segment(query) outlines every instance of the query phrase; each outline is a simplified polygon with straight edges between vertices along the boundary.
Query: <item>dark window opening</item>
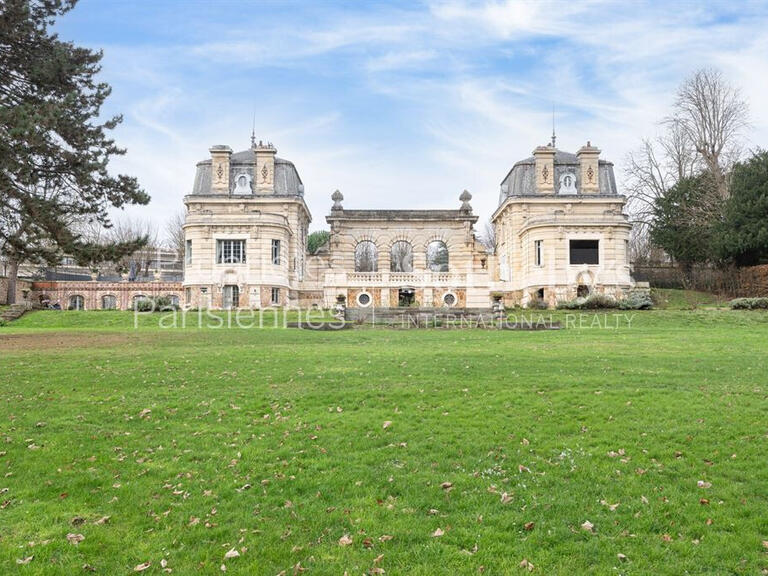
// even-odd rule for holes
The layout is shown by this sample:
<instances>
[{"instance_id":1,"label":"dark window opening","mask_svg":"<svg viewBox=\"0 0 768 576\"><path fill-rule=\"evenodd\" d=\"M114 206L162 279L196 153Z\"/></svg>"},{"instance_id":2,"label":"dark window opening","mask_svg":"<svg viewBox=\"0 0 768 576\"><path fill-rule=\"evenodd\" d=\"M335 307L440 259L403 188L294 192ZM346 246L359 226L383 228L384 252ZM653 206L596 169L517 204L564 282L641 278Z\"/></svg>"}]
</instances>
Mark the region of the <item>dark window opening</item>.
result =
<instances>
[{"instance_id":1,"label":"dark window opening","mask_svg":"<svg viewBox=\"0 0 768 576\"><path fill-rule=\"evenodd\" d=\"M570 240L570 264L599 264L599 240Z\"/></svg>"},{"instance_id":2,"label":"dark window opening","mask_svg":"<svg viewBox=\"0 0 768 576\"><path fill-rule=\"evenodd\" d=\"M577 286L577 297L581 298L585 298L589 296L590 290L588 286L582 284Z\"/></svg>"},{"instance_id":3,"label":"dark window opening","mask_svg":"<svg viewBox=\"0 0 768 576\"><path fill-rule=\"evenodd\" d=\"M398 293L398 305L401 307L407 307L412 306L415 302L415 290L411 289L400 289Z\"/></svg>"},{"instance_id":4,"label":"dark window opening","mask_svg":"<svg viewBox=\"0 0 768 576\"><path fill-rule=\"evenodd\" d=\"M545 292L544 288L541 288L537 290L536 294L536 298L541 301L543 301L545 297Z\"/></svg>"}]
</instances>

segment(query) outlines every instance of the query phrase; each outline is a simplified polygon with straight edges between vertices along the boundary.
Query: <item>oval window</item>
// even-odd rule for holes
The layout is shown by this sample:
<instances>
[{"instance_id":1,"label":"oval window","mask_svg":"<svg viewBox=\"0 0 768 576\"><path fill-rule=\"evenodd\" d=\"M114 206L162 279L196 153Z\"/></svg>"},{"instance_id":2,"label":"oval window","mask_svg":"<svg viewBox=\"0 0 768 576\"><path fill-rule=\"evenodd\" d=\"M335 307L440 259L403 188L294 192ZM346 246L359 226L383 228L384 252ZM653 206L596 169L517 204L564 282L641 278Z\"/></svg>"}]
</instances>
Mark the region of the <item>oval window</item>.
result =
<instances>
[{"instance_id":1,"label":"oval window","mask_svg":"<svg viewBox=\"0 0 768 576\"><path fill-rule=\"evenodd\" d=\"M453 307L456 303L457 300L455 295L452 293L446 293L443 297L443 301L445 305L449 307Z\"/></svg>"}]
</instances>

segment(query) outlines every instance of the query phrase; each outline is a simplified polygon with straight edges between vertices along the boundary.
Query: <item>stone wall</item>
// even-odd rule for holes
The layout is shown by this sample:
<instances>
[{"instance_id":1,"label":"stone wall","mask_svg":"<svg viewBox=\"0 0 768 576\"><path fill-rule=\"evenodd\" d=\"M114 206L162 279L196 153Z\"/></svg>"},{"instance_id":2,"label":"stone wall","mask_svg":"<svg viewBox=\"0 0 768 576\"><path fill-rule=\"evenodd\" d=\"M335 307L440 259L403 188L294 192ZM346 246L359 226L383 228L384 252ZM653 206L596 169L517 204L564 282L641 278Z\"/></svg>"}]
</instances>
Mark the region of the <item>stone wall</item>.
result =
<instances>
[{"instance_id":1,"label":"stone wall","mask_svg":"<svg viewBox=\"0 0 768 576\"><path fill-rule=\"evenodd\" d=\"M174 296L179 299L179 304L183 305L183 291L181 283L175 282L104 282L64 281L44 281L31 283L32 291L30 298L39 303L44 300L48 301L52 304L59 303L62 309L68 309L72 296L83 296L84 310L97 310L104 309L104 296L114 296L116 301L116 308L120 310L128 310L133 309L133 299L137 296L155 297L164 296Z\"/></svg>"},{"instance_id":2,"label":"stone wall","mask_svg":"<svg viewBox=\"0 0 768 576\"><path fill-rule=\"evenodd\" d=\"M28 298L31 298L32 286L32 282L26 280L18 279L16 285L16 303L23 303L25 300L25 294ZM0 305L5 305L7 302L8 278L4 277L0 277Z\"/></svg>"}]
</instances>

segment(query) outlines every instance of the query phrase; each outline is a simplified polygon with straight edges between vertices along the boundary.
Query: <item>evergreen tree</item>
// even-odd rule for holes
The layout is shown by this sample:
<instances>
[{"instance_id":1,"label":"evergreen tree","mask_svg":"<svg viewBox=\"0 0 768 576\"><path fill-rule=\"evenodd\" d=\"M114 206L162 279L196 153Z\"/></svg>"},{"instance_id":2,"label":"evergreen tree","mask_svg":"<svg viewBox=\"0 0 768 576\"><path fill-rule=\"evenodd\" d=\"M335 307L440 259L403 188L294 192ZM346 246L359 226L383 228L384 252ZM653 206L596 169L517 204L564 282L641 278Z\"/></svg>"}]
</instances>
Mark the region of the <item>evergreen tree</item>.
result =
<instances>
[{"instance_id":1,"label":"evergreen tree","mask_svg":"<svg viewBox=\"0 0 768 576\"><path fill-rule=\"evenodd\" d=\"M650 230L651 240L679 264L687 282L691 280L693 264L709 261L713 252L713 223L706 211L701 213L702 200L709 196L715 183L707 172L697 176L682 178L662 196L654 200L653 223Z\"/></svg>"},{"instance_id":2,"label":"evergreen tree","mask_svg":"<svg viewBox=\"0 0 768 576\"><path fill-rule=\"evenodd\" d=\"M718 230L718 250L721 257L740 266L753 265L768 261L768 151L759 151L746 161L736 164L731 174L730 187L730 196L726 205L724 221Z\"/></svg>"},{"instance_id":3,"label":"evergreen tree","mask_svg":"<svg viewBox=\"0 0 768 576\"><path fill-rule=\"evenodd\" d=\"M307 252L311 255L315 254L316 252L330 240L330 232L325 230L312 232L307 239Z\"/></svg>"},{"instance_id":4,"label":"evergreen tree","mask_svg":"<svg viewBox=\"0 0 768 576\"><path fill-rule=\"evenodd\" d=\"M87 223L110 227L108 208L148 203L149 197L139 186L135 178L124 175L113 176L107 171L110 158L126 153L107 134L122 121L121 115L99 121L100 109L112 88L96 80L102 54L61 40L50 29L56 19L73 8L76 0L0 0L0 249L9 261L9 302L14 302L16 276L20 262L55 264L65 252L85 265L115 259L142 246L145 238L102 244L90 242L77 231L80 224Z\"/></svg>"}]
</instances>

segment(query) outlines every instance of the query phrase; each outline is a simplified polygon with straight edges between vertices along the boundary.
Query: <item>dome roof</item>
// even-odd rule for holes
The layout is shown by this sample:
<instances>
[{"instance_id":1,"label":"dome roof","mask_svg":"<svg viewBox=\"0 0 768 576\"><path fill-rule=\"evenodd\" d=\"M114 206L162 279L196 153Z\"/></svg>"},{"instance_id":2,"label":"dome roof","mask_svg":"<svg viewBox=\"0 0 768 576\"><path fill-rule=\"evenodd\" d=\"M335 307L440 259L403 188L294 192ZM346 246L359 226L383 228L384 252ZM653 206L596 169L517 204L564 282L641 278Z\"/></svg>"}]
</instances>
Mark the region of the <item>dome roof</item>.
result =
<instances>
[{"instance_id":1,"label":"dome roof","mask_svg":"<svg viewBox=\"0 0 768 576\"><path fill-rule=\"evenodd\" d=\"M499 205L505 201L507 197L514 196L543 195L536 192L535 177L535 159L533 155L515 163L501 183ZM554 157L554 182L559 182L561 175L571 172L575 178L577 190L581 191L581 172L578 168L579 162L577 155L573 153L556 149ZM599 159L598 171L599 195L618 195L612 162Z\"/></svg>"}]
</instances>

